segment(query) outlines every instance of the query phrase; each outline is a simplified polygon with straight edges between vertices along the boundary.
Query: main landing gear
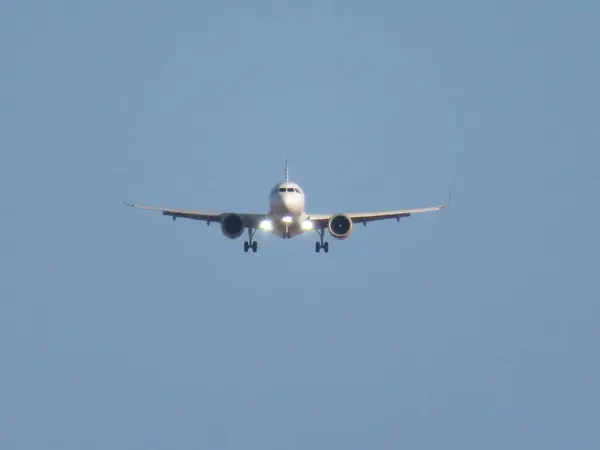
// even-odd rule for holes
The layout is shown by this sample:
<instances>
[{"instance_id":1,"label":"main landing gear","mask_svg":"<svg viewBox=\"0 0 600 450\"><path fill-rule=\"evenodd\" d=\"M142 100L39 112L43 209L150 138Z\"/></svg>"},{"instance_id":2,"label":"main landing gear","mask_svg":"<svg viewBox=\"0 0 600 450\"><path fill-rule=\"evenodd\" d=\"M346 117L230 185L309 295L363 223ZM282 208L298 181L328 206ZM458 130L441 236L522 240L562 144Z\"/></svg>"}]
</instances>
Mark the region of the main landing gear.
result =
<instances>
[{"instance_id":1,"label":"main landing gear","mask_svg":"<svg viewBox=\"0 0 600 450\"><path fill-rule=\"evenodd\" d=\"M324 237L325 229L321 228L316 230L320 237L320 242L316 242L315 249L316 253L320 252L320 249L323 248L324 252L328 254L329 248L329 244L328 242L324 242Z\"/></svg>"},{"instance_id":2,"label":"main landing gear","mask_svg":"<svg viewBox=\"0 0 600 450\"><path fill-rule=\"evenodd\" d=\"M257 252L258 243L253 239L256 232L256 230L251 228L248 228L248 232L249 240L244 242L244 252L248 252L250 248L252 249L253 253Z\"/></svg>"}]
</instances>

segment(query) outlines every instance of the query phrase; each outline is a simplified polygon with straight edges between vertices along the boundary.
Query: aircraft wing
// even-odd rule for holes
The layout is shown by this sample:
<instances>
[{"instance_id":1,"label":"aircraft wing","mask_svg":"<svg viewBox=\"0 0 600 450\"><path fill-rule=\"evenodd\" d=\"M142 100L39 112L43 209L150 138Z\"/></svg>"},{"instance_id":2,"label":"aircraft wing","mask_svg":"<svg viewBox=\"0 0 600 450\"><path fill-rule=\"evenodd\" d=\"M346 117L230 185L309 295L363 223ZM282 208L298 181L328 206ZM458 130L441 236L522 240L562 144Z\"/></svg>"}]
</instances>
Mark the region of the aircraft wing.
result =
<instances>
[{"instance_id":1,"label":"aircraft wing","mask_svg":"<svg viewBox=\"0 0 600 450\"><path fill-rule=\"evenodd\" d=\"M173 217L173 221L177 218L183 218L209 222L220 222L222 216L226 212L215 212L203 211L187 210L163 208L158 207L141 205L124 202L127 206L135 208L161 212L163 215ZM241 217L245 227L257 228L259 222L265 218L266 214L235 213Z\"/></svg>"},{"instance_id":2,"label":"aircraft wing","mask_svg":"<svg viewBox=\"0 0 600 450\"><path fill-rule=\"evenodd\" d=\"M353 223L364 223L381 220L390 219L394 219L400 220L400 218L408 217L414 214L428 212L438 211L446 207L448 205L444 204L442 205L419 208L396 210L391 210L374 212L352 213L344 214L350 217ZM318 214L316 215L309 215L311 221L324 225L336 214Z\"/></svg>"}]
</instances>

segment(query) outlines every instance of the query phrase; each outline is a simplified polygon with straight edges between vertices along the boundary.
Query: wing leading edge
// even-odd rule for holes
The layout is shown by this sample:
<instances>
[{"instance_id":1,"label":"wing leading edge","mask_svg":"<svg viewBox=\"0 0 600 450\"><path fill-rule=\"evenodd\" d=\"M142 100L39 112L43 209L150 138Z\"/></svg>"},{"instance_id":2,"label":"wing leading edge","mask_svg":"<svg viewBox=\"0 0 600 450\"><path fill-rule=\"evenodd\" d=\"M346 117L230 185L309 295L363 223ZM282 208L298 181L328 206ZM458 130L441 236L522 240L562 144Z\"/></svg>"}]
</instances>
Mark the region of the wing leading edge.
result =
<instances>
[{"instance_id":1,"label":"wing leading edge","mask_svg":"<svg viewBox=\"0 0 600 450\"><path fill-rule=\"evenodd\" d=\"M161 212L163 215L173 217L174 221L177 218L183 218L209 222L221 222L222 216L229 213L225 212L214 212L173 209L142 205L124 202L125 205L131 207L139 209ZM259 222L265 218L265 214L234 213L241 217L245 228L251 227L255 228Z\"/></svg>"},{"instance_id":2,"label":"wing leading edge","mask_svg":"<svg viewBox=\"0 0 600 450\"><path fill-rule=\"evenodd\" d=\"M363 223L365 224L369 222L388 219L395 219L399 220L402 218L408 217L414 214L428 212L438 211L448 206L448 204L444 204L435 206L420 208L381 211L375 212L351 213L346 213L347 216L350 217L353 223ZM308 215L313 222L324 223L330 220L330 219L337 214L329 214L325 215L321 214L315 215Z\"/></svg>"}]
</instances>

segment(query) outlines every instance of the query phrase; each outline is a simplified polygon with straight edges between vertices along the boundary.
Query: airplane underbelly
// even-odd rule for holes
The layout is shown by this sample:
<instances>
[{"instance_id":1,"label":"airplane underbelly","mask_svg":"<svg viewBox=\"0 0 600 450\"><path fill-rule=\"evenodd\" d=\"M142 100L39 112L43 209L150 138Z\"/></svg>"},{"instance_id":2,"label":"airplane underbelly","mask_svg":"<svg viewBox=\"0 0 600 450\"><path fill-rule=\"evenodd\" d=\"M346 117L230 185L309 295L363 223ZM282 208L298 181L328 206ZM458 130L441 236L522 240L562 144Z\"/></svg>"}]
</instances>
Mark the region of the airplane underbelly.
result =
<instances>
[{"instance_id":1,"label":"airplane underbelly","mask_svg":"<svg viewBox=\"0 0 600 450\"><path fill-rule=\"evenodd\" d=\"M293 224L289 226L279 225L271 232L281 238L286 239L292 238L302 234L306 231L299 225L297 224Z\"/></svg>"}]
</instances>

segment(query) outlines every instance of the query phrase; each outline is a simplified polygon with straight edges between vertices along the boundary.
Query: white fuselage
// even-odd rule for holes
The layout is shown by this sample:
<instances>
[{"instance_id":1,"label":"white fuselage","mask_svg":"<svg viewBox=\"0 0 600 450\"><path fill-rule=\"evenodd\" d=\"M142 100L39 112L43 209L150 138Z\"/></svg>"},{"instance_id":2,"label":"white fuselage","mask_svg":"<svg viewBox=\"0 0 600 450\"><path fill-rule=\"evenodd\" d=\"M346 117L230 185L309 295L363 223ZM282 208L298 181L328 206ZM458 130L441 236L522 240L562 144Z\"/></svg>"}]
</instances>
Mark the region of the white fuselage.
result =
<instances>
[{"instance_id":1,"label":"white fuselage","mask_svg":"<svg viewBox=\"0 0 600 450\"><path fill-rule=\"evenodd\" d=\"M305 195L303 189L296 183L289 181L284 181L274 186L270 192L269 201L270 208L268 225L263 228L283 238L290 238L304 232L313 229L305 212Z\"/></svg>"}]
</instances>

